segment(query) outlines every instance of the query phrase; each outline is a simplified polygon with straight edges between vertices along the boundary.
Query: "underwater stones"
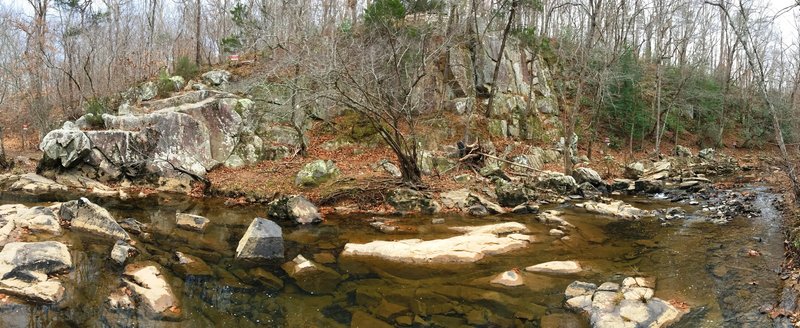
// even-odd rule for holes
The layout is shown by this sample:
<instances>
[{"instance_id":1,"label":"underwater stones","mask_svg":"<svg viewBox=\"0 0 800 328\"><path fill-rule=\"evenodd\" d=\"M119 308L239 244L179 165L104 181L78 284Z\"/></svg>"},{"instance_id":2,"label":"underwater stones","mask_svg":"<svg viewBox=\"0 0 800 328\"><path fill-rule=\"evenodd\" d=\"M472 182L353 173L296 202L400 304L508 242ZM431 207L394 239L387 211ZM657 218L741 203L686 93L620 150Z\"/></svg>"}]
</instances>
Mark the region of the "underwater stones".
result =
<instances>
[{"instance_id":1,"label":"underwater stones","mask_svg":"<svg viewBox=\"0 0 800 328\"><path fill-rule=\"evenodd\" d=\"M575 311L588 314L592 327L649 327L656 328L668 326L678 320L686 310L680 310L664 300L652 297L653 291L649 286L654 286L656 282L652 278L632 277L624 278L622 285L612 282L606 282L596 289L588 288L595 285L577 281L569 285L565 291L567 307ZM636 295L630 298L629 295Z\"/></svg>"},{"instance_id":2,"label":"underwater stones","mask_svg":"<svg viewBox=\"0 0 800 328\"><path fill-rule=\"evenodd\" d=\"M176 213L176 226L182 229L201 232L205 230L209 224L210 220L202 216L189 214L185 213Z\"/></svg>"},{"instance_id":3,"label":"underwater stones","mask_svg":"<svg viewBox=\"0 0 800 328\"><path fill-rule=\"evenodd\" d=\"M201 259L197 257L177 251L174 255L171 265L172 270L179 275L185 277L205 277L214 276L212 268Z\"/></svg>"},{"instance_id":4,"label":"underwater stones","mask_svg":"<svg viewBox=\"0 0 800 328\"><path fill-rule=\"evenodd\" d=\"M283 258L284 248L282 230L277 224L270 220L262 218L255 218L252 222L239 242L236 251L236 258L241 259L268 259Z\"/></svg>"},{"instance_id":5,"label":"underwater stones","mask_svg":"<svg viewBox=\"0 0 800 328\"><path fill-rule=\"evenodd\" d=\"M277 291L283 289L284 285L284 281L265 269L260 267L252 269L248 272L250 277L256 284L260 285L270 291Z\"/></svg>"},{"instance_id":6,"label":"underwater stones","mask_svg":"<svg viewBox=\"0 0 800 328\"><path fill-rule=\"evenodd\" d=\"M123 283L132 291L140 306L142 306L151 317L158 317L165 314L167 310L177 308L178 304L178 300L174 295L170 286L167 282L160 269L154 264L144 262L140 263L129 264L125 267Z\"/></svg>"},{"instance_id":7,"label":"underwater stones","mask_svg":"<svg viewBox=\"0 0 800 328\"><path fill-rule=\"evenodd\" d=\"M274 200L268 204L268 215L272 218L292 221L297 224L309 224L322 222L322 218L316 206L301 195L295 195L293 196L285 196Z\"/></svg>"},{"instance_id":8,"label":"underwater stones","mask_svg":"<svg viewBox=\"0 0 800 328\"><path fill-rule=\"evenodd\" d=\"M341 275L329 268L311 261L299 254L291 261L285 263L281 266L284 270L295 282L300 288L312 294L319 294L332 293L335 289L341 279Z\"/></svg>"},{"instance_id":9,"label":"underwater stones","mask_svg":"<svg viewBox=\"0 0 800 328\"><path fill-rule=\"evenodd\" d=\"M583 269L579 263L575 261L551 261L527 267L525 270L529 272L539 273L546 274L572 274L581 272Z\"/></svg>"},{"instance_id":10,"label":"underwater stones","mask_svg":"<svg viewBox=\"0 0 800 328\"><path fill-rule=\"evenodd\" d=\"M130 238L127 232L116 222L108 211L98 205L91 202L85 198L62 203L59 210L59 215L61 219L67 221L73 229L80 230L110 238L125 240L129 240Z\"/></svg>"},{"instance_id":11,"label":"underwater stones","mask_svg":"<svg viewBox=\"0 0 800 328\"><path fill-rule=\"evenodd\" d=\"M428 240L412 239L389 241L378 240L363 244L349 243L345 245L342 256L365 256L376 257L392 261L408 263L466 263L479 261L487 255L504 253L529 246L529 242L518 237L500 236L500 234L522 231L526 231L525 226L514 222L502 224L455 229L459 231L465 231L464 235L441 239Z\"/></svg>"}]
</instances>

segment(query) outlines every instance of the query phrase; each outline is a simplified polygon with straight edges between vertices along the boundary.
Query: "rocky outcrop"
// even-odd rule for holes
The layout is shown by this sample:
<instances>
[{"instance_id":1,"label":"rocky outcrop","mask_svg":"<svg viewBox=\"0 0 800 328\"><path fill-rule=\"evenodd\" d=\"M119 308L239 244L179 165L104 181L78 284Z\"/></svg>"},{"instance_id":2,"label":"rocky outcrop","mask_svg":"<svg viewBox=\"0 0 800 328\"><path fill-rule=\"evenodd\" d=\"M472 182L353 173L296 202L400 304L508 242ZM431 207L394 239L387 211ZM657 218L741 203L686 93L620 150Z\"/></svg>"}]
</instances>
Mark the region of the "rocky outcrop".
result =
<instances>
[{"instance_id":1,"label":"rocky outcrop","mask_svg":"<svg viewBox=\"0 0 800 328\"><path fill-rule=\"evenodd\" d=\"M37 195L45 195L65 192L68 190L67 186L42 176L31 173L21 174L23 175L5 174L0 175L0 185L10 191L19 191L26 194Z\"/></svg>"},{"instance_id":2,"label":"rocky outcrop","mask_svg":"<svg viewBox=\"0 0 800 328\"><path fill-rule=\"evenodd\" d=\"M284 257L284 248L282 230L275 222L262 218L255 218L252 222L239 242L236 251L236 258L241 259L275 259Z\"/></svg>"},{"instance_id":3,"label":"rocky outcrop","mask_svg":"<svg viewBox=\"0 0 800 328\"><path fill-rule=\"evenodd\" d=\"M300 288L312 294L322 294L334 292L338 284L342 278L336 271L307 259L300 254L291 261L284 263L282 267L289 277L291 277Z\"/></svg>"},{"instance_id":4,"label":"rocky outcrop","mask_svg":"<svg viewBox=\"0 0 800 328\"><path fill-rule=\"evenodd\" d=\"M17 242L7 244L0 253L0 292L41 303L56 303L61 300L64 294L64 289L59 280L50 278L54 274L70 270L73 266L71 257L66 246L60 242L49 241L45 242Z\"/></svg>"},{"instance_id":5,"label":"rocky outcrop","mask_svg":"<svg viewBox=\"0 0 800 328\"><path fill-rule=\"evenodd\" d=\"M252 134L256 129L247 125L257 123L243 120L242 114L249 112L253 102L229 94L212 91L197 91L150 103L146 107L126 115L103 114L102 119L105 129L83 131L71 124L50 132L44 137L40 145L44 155L40 168L45 172L54 171L53 176L65 172L70 172L101 181L111 181L128 180L155 183L164 189L175 191L188 191L193 180L201 178L212 168L226 162L235 154L241 160L241 149L248 148L241 144L241 137L247 130ZM254 153L261 153L263 145L260 138ZM260 154L251 160L261 159Z\"/></svg>"},{"instance_id":6,"label":"rocky outcrop","mask_svg":"<svg viewBox=\"0 0 800 328\"><path fill-rule=\"evenodd\" d=\"M625 166L624 174L625 178L635 180L641 178L644 173L645 168L643 164L639 162L635 162Z\"/></svg>"},{"instance_id":7,"label":"rocky outcrop","mask_svg":"<svg viewBox=\"0 0 800 328\"><path fill-rule=\"evenodd\" d=\"M514 233L527 231L525 225L513 222L493 225L474 227L455 227L453 230L467 232L462 235L449 238L431 240L411 239L392 241L374 241L364 244L349 243L345 245L342 256L364 256L375 257L398 262L423 264L421 263L466 263L479 261L488 255L505 253L528 246L530 239Z\"/></svg>"},{"instance_id":8,"label":"rocky outcrop","mask_svg":"<svg viewBox=\"0 0 800 328\"><path fill-rule=\"evenodd\" d=\"M322 218L316 206L301 195L296 195L292 196L284 196L274 200L268 204L268 215L272 218L283 220L291 221L297 224L309 224L322 222Z\"/></svg>"},{"instance_id":9,"label":"rocky outcrop","mask_svg":"<svg viewBox=\"0 0 800 328\"><path fill-rule=\"evenodd\" d=\"M303 167L297 174L295 180L296 185L304 187L315 187L336 177L340 174L340 171L333 161L329 160L315 160L303 166Z\"/></svg>"},{"instance_id":10,"label":"rocky outcrop","mask_svg":"<svg viewBox=\"0 0 800 328\"><path fill-rule=\"evenodd\" d=\"M67 222L72 229L80 230L109 238L124 240L129 240L131 236L118 224L107 210L92 202L85 198L80 199L62 203L59 209L59 217L63 220Z\"/></svg>"},{"instance_id":11,"label":"rocky outcrop","mask_svg":"<svg viewBox=\"0 0 800 328\"><path fill-rule=\"evenodd\" d=\"M567 307L581 313L585 313L589 316L592 327L602 328L611 327L650 327L655 328L666 327L678 321L687 310L678 309L669 302L653 297L655 285L651 279L636 277L628 277L623 280L622 285L611 282L602 283L598 288L595 284L576 281L569 285L565 292Z\"/></svg>"},{"instance_id":12,"label":"rocky outcrop","mask_svg":"<svg viewBox=\"0 0 800 328\"><path fill-rule=\"evenodd\" d=\"M160 318L166 315L171 315L169 311L177 309L179 305L178 301L158 266L156 264L143 262L131 264L125 267L123 282L130 289L138 303L139 307L143 308L150 317L156 318Z\"/></svg>"},{"instance_id":13,"label":"rocky outcrop","mask_svg":"<svg viewBox=\"0 0 800 328\"><path fill-rule=\"evenodd\" d=\"M578 188L578 184L572 176L565 175L562 173L557 172L545 171L537 179L536 186L545 189L549 189L563 195L573 194Z\"/></svg>"}]
</instances>

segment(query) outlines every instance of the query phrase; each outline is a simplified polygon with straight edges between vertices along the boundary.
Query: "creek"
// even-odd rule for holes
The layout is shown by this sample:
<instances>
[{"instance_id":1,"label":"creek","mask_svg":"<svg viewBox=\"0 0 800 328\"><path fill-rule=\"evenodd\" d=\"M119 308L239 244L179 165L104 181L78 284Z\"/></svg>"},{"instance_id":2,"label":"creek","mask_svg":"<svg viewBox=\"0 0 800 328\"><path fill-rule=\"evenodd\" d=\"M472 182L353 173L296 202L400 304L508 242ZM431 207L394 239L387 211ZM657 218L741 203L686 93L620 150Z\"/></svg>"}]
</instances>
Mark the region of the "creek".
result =
<instances>
[{"instance_id":1,"label":"creek","mask_svg":"<svg viewBox=\"0 0 800 328\"><path fill-rule=\"evenodd\" d=\"M123 269L108 259L113 241L98 239L76 231L54 238L68 245L76 268L62 278L66 288L66 298L56 305L34 305L12 302L0 303L0 327L257 327L325 327L374 325L374 317L392 324L416 322L445 327L490 325L495 326L536 326L553 322L565 327L588 327L588 319L564 308L564 289L575 279L599 284L606 281L619 282L627 276L648 276L657 278L656 297L685 303L692 309L676 327L766 327L773 322L758 309L779 300L782 284L779 273L784 251L783 221L773 202L776 197L763 186L738 190L756 195L752 203L761 213L735 217L723 225L707 221L700 206L679 205L688 213L685 218L667 220L651 217L631 222L592 214L570 205L545 205L541 210L556 209L564 212L563 218L574 226L566 240L547 234L552 227L538 222L536 214L475 217L452 215L390 217L401 227L414 227L386 234L371 227L364 216L328 216L322 225L293 226L281 221L285 242L285 260L253 264L234 260L236 245L253 218L266 216L265 207L225 207L223 200L156 197L134 201L96 200L118 219L133 218L149 225L149 237L135 236L139 248L145 251L132 261L149 260L159 262L180 303L181 318L177 321L153 320L141 312L110 311L106 303L110 292L119 288ZM434 239L458 235L447 227L496 223L513 221L525 224L538 241L521 250L490 256L471 264L411 265L370 258L338 257L346 243L417 238ZM279 266L299 254L310 259L333 259L327 266L342 274L344 279L327 294L313 295L300 289ZM555 260L578 260L586 270L575 275L543 275L521 271L526 285L508 288L488 283L500 272ZM213 268L210 276L197 277L172 270L176 250L200 258ZM204 234L175 228L176 212L187 212L208 217L213 223ZM677 203L643 197L623 197L624 201L646 210L673 208ZM251 274L259 267L281 279L285 285L278 292L257 284ZM40 204L51 200L0 194L0 203ZM432 218L444 218L444 223L432 224Z\"/></svg>"}]
</instances>

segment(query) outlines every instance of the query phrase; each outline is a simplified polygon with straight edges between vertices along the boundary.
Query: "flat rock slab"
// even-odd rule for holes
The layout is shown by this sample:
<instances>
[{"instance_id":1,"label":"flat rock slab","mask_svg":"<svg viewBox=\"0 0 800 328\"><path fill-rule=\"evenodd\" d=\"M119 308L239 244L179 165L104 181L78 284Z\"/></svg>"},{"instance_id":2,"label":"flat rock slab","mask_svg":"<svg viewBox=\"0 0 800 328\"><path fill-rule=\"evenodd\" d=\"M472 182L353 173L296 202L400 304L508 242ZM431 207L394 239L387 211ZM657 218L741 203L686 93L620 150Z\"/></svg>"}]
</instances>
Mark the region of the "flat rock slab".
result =
<instances>
[{"instance_id":1,"label":"flat rock slab","mask_svg":"<svg viewBox=\"0 0 800 328\"><path fill-rule=\"evenodd\" d=\"M617 217L628 220L632 220L652 215L652 212L640 209L621 201L613 201L609 203L590 202L582 203L583 208L588 212Z\"/></svg>"},{"instance_id":2,"label":"flat rock slab","mask_svg":"<svg viewBox=\"0 0 800 328\"><path fill-rule=\"evenodd\" d=\"M579 263L575 261L551 261L527 267L525 271L537 273L552 274L573 274L581 272L583 269Z\"/></svg>"},{"instance_id":3,"label":"flat rock slab","mask_svg":"<svg viewBox=\"0 0 800 328\"><path fill-rule=\"evenodd\" d=\"M370 256L398 262L413 263L467 263L479 261L487 255L500 254L527 247L530 242L519 237L513 238L506 236L500 237L498 233L515 232L525 228L523 224L513 223L502 223L502 224L477 227L459 227L454 229L467 233L466 234L449 238L432 240L410 239L394 241L374 241L364 244L347 243L344 248L342 256Z\"/></svg>"},{"instance_id":4,"label":"flat rock slab","mask_svg":"<svg viewBox=\"0 0 800 328\"><path fill-rule=\"evenodd\" d=\"M60 281L56 279L51 279L48 275L72 269L73 265L66 245L55 241L47 241L45 242L17 242L7 244L0 253L0 292L12 295L39 303L56 303L62 299L64 294L64 289Z\"/></svg>"},{"instance_id":5,"label":"flat rock slab","mask_svg":"<svg viewBox=\"0 0 800 328\"><path fill-rule=\"evenodd\" d=\"M130 240L128 233L118 224L107 210L92 202L85 198L71 201L61 204L59 211L59 215L62 220L68 221L73 229L81 230L105 237L121 240Z\"/></svg>"}]
</instances>

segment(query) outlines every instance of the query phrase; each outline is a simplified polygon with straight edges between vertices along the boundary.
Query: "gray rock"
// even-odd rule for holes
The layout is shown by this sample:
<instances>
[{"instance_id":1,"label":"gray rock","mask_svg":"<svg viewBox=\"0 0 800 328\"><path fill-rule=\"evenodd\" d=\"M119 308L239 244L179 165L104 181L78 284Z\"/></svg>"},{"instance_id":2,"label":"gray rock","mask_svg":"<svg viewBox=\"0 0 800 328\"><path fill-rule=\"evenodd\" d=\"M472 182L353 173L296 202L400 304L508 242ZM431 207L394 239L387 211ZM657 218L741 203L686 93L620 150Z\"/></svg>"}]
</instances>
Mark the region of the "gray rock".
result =
<instances>
[{"instance_id":1,"label":"gray rock","mask_svg":"<svg viewBox=\"0 0 800 328\"><path fill-rule=\"evenodd\" d=\"M659 162L653 163L653 167L645 171L643 177L640 179L645 180L661 180L669 177L671 169L671 163L667 161L663 161Z\"/></svg>"},{"instance_id":2,"label":"gray rock","mask_svg":"<svg viewBox=\"0 0 800 328\"><path fill-rule=\"evenodd\" d=\"M641 178L644 174L645 169L643 164L639 162L635 162L627 165L626 166L623 174L625 178L635 180Z\"/></svg>"},{"instance_id":3,"label":"gray rock","mask_svg":"<svg viewBox=\"0 0 800 328\"><path fill-rule=\"evenodd\" d=\"M70 269L72 268L72 261L66 245L55 241L46 241L44 242L15 242L6 244L0 253L0 268L5 268L5 270L0 269L0 279L4 279L9 273L17 271L32 271L50 274Z\"/></svg>"},{"instance_id":4,"label":"gray rock","mask_svg":"<svg viewBox=\"0 0 800 328\"><path fill-rule=\"evenodd\" d=\"M316 160L303 166L303 168L297 173L294 184L305 187L315 187L334 178L340 174L340 171L336 165L330 160L327 161L323 160Z\"/></svg>"},{"instance_id":5,"label":"gray rock","mask_svg":"<svg viewBox=\"0 0 800 328\"><path fill-rule=\"evenodd\" d=\"M476 204L471 206L466 210L469 215L481 217L483 216L487 216L490 214L487 208L481 204Z\"/></svg>"},{"instance_id":6,"label":"gray rock","mask_svg":"<svg viewBox=\"0 0 800 328\"><path fill-rule=\"evenodd\" d=\"M537 186L541 188L549 189L559 193L560 194L572 194L577 190L578 186L574 178L563 174L558 172L550 172L549 171L542 173L538 178Z\"/></svg>"},{"instance_id":7,"label":"gray rock","mask_svg":"<svg viewBox=\"0 0 800 328\"><path fill-rule=\"evenodd\" d=\"M255 218L251 223L244 235L239 242L236 251L236 258L243 259L268 259L283 258L284 254L284 248L282 232L281 228L272 221L262 218Z\"/></svg>"},{"instance_id":8,"label":"gray rock","mask_svg":"<svg viewBox=\"0 0 800 328\"><path fill-rule=\"evenodd\" d=\"M62 299L64 294L64 289L60 281L48 278L50 275L72 269L73 265L67 248L64 244L52 241L44 242L18 242L6 244L0 254L0 292L41 303L56 303Z\"/></svg>"},{"instance_id":9,"label":"gray rock","mask_svg":"<svg viewBox=\"0 0 800 328\"><path fill-rule=\"evenodd\" d=\"M124 241L118 240L115 244L111 251L110 256L112 260L121 265L124 265L127 260L131 257L133 251L135 251L135 248Z\"/></svg>"},{"instance_id":10,"label":"gray rock","mask_svg":"<svg viewBox=\"0 0 800 328\"><path fill-rule=\"evenodd\" d=\"M27 173L17 177L16 180L7 188L11 191L21 191L28 194L38 195L45 194L63 192L68 191L67 187L52 180L33 173Z\"/></svg>"},{"instance_id":11,"label":"gray rock","mask_svg":"<svg viewBox=\"0 0 800 328\"><path fill-rule=\"evenodd\" d=\"M569 299L580 296L588 295L591 296L597 289L597 285L592 283L577 281L575 281L566 287L565 296Z\"/></svg>"},{"instance_id":12,"label":"gray rock","mask_svg":"<svg viewBox=\"0 0 800 328\"><path fill-rule=\"evenodd\" d=\"M512 208L511 212L515 214L538 214L540 209L538 205L528 202L530 203L521 204L513 208Z\"/></svg>"},{"instance_id":13,"label":"gray rock","mask_svg":"<svg viewBox=\"0 0 800 328\"><path fill-rule=\"evenodd\" d=\"M156 97L158 93L158 88L155 82L149 81L140 85L139 90L139 100L144 101L150 100Z\"/></svg>"},{"instance_id":14,"label":"gray rock","mask_svg":"<svg viewBox=\"0 0 800 328\"><path fill-rule=\"evenodd\" d=\"M587 211L598 214L612 216L629 220L632 220L654 215L651 211L643 210L635 207L622 201L612 201L608 203L602 203L591 201L582 204L582 207Z\"/></svg>"},{"instance_id":15,"label":"gray rock","mask_svg":"<svg viewBox=\"0 0 800 328\"><path fill-rule=\"evenodd\" d=\"M636 192L642 193L646 193L650 194L662 192L664 187L663 181L659 180L654 180L643 179L635 181L634 188Z\"/></svg>"},{"instance_id":16,"label":"gray rock","mask_svg":"<svg viewBox=\"0 0 800 328\"><path fill-rule=\"evenodd\" d=\"M180 76L173 76L168 79L172 82L175 91L179 91L183 89L186 85L186 82L184 78Z\"/></svg>"},{"instance_id":17,"label":"gray rock","mask_svg":"<svg viewBox=\"0 0 800 328\"><path fill-rule=\"evenodd\" d=\"M316 206L301 195L297 195L293 196L284 196L274 200L268 204L268 213L269 217L284 220L288 220L298 224L309 224L322 222L322 218Z\"/></svg>"},{"instance_id":18,"label":"gray rock","mask_svg":"<svg viewBox=\"0 0 800 328\"><path fill-rule=\"evenodd\" d=\"M715 150L712 148L706 148L699 151L698 156L702 159L706 160L713 161L715 156Z\"/></svg>"},{"instance_id":19,"label":"gray rock","mask_svg":"<svg viewBox=\"0 0 800 328\"><path fill-rule=\"evenodd\" d=\"M398 167L394 164L385 159L383 160L382 160L378 163L381 168L392 176L398 178L402 177L402 173Z\"/></svg>"},{"instance_id":20,"label":"gray rock","mask_svg":"<svg viewBox=\"0 0 800 328\"><path fill-rule=\"evenodd\" d=\"M291 277L300 288L312 294L324 294L334 292L338 284L342 278L340 274L329 268L309 260L301 255L297 255L293 260L282 265L282 267L289 277Z\"/></svg>"},{"instance_id":21,"label":"gray rock","mask_svg":"<svg viewBox=\"0 0 800 328\"><path fill-rule=\"evenodd\" d=\"M578 167L573 172L573 176L578 184L581 184L587 182L594 186L600 186L605 184L600 175L594 170L590 168L582 167Z\"/></svg>"},{"instance_id":22,"label":"gray rock","mask_svg":"<svg viewBox=\"0 0 800 328\"><path fill-rule=\"evenodd\" d=\"M215 70L204 73L202 76L204 83L213 86L218 86L224 83L228 82L231 75L231 73L225 70Z\"/></svg>"},{"instance_id":23,"label":"gray rock","mask_svg":"<svg viewBox=\"0 0 800 328\"><path fill-rule=\"evenodd\" d=\"M116 222L108 211L98 205L91 202L85 198L62 203L59 210L59 217L63 220L69 222L70 227L77 230L81 230L106 237L124 240L130 240L128 233Z\"/></svg>"},{"instance_id":24,"label":"gray rock","mask_svg":"<svg viewBox=\"0 0 800 328\"><path fill-rule=\"evenodd\" d=\"M674 152L676 156L681 157L692 157L693 155L692 150L687 147L680 145L676 145Z\"/></svg>"},{"instance_id":25,"label":"gray rock","mask_svg":"<svg viewBox=\"0 0 800 328\"><path fill-rule=\"evenodd\" d=\"M88 137L81 130L68 130L61 129L51 131L42 139L39 148L43 153L44 159L57 160L64 167L70 167L87 156L91 151L91 143Z\"/></svg>"},{"instance_id":26,"label":"gray rock","mask_svg":"<svg viewBox=\"0 0 800 328\"><path fill-rule=\"evenodd\" d=\"M210 220L202 216L184 213L176 213L176 223L177 227L187 230L198 231L204 231L210 223Z\"/></svg>"},{"instance_id":27,"label":"gray rock","mask_svg":"<svg viewBox=\"0 0 800 328\"><path fill-rule=\"evenodd\" d=\"M214 275L213 269L200 258L179 251L175 253L174 260L171 264L171 269L179 275L185 278L190 277L213 277Z\"/></svg>"},{"instance_id":28,"label":"gray rock","mask_svg":"<svg viewBox=\"0 0 800 328\"><path fill-rule=\"evenodd\" d=\"M389 191L387 197L389 204L393 206L397 210L403 212L420 212L429 214L438 213L441 209L441 205L427 195L421 192L408 188L397 188Z\"/></svg>"},{"instance_id":29,"label":"gray rock","mask_svg":"<svg viewBox=\"0 0 800 328\"><path fill-rule=\"evenodd\" d=\"M6 220L13 221L15 228L22 228L27 229L33 232L43 232L55 235L60 235L62 231L60 224L57 217L50 208L39 206L28 208L22 205L2 205L0 209Z\"/></svg>"},{"instance_id":30,"label":"gray rock","mask_svg":"<svg viewBox=\"0 0 800 328\"><path fill-rule=\"evenodd\" d=\"M528 195L533 193L525 187L524 184L518 183L505 183L496 187L495 192L497 196L497 200L499 204L505 207L513 207L528 202L532 198Z\"/></svg>"}]
</instances>

